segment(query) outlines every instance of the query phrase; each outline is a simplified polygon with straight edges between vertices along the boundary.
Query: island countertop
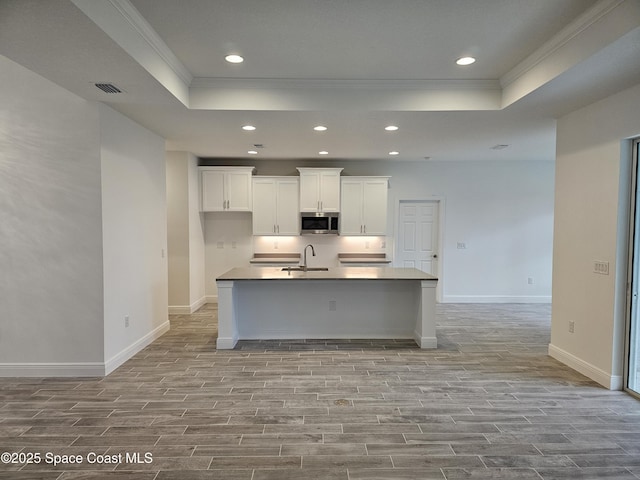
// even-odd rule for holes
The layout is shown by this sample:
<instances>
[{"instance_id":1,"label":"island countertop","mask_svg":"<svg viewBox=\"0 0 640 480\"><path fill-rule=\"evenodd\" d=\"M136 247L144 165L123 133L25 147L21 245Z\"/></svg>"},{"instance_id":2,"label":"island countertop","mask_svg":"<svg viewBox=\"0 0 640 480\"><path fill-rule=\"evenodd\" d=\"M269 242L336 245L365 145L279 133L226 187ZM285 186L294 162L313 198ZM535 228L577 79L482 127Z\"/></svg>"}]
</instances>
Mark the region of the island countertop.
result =
<instances>
[{"instance_id":1,"label":"island countertop","mask_svg":"<svg viewBox=\"0 0 640 480\"><path fill-rule=\"evenodd\" d=\"M353 279L372 280L437 280L437 277L414 268L370 267L331 267L324 271L310 270L306 272L302 271L290 270L285 267L254 267L245 267L233 268L217 278L216 281L266 280L349 280Z\"/></svg>"}]
</instances>

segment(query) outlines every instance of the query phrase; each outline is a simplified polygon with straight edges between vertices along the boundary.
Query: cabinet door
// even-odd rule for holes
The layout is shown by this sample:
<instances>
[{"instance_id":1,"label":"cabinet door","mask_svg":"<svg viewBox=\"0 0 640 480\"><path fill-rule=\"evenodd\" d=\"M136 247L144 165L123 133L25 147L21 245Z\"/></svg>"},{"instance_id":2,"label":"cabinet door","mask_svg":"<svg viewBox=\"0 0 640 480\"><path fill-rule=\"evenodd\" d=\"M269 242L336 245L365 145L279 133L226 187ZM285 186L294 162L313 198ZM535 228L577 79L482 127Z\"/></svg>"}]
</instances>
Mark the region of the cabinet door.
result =
<instances>
[{"instance_id":1,"label":"cabinet door","mask_svg":"<svg viewBox=\"0 0 640 480\"><path fill-rule=\"evenodd\" d=\"M228 202L228 211L252 211L252 203L251 174L247 172L226 172L226 199Z\"/></svg>"},{"instance_id":2,"label":"cabinet door","mask_svg":"<svg viewBox=\"0 0 640 480\"><path fill-rule=\"evenodd\" d=\"M320 183L320 175L316 172L300 172L300 212L315 212L319 211Z\"/></svg>"},{"instance_id":3,"label":"cabinet door","mask_svg":"<svg viewBox=\"0 0 640 480\"><path fill-rule=\"evenodd\" d=\"M224 183L224 174L220 171L201 171L201 211L207 212L216 211L223 211L225 208Z\"/></svg>"},{"instance_id":4,"label":"cabinet door","mask_svg":"<svg viewBox=\"0 0 640 480\"><path fill-rule=\"evenodd\" d=\"M364 231L365 235L386 235L387 221L387 205L388 185L386 180L376 180L372 179L363 181L363 199L362 204Z\"/></svg>"},{"instance_id":5,"label":"cabinet door","mask_svg":"<svg viewBox=\"0 0 640 480\"><path fill-rule=\"evenodd\" d=\"M358 180L349 180L343 179L341 188L342 190L342 207L340 215L340 235L363 235L362 208L362 181Z\"/></svg>"},{"instance_id":6,"label":"cabinet door","mask_svg":"<svg viewBox=\"0 0 640 480\"><path fill-rule=\"evenodd\" d=\"M331 171L329 172L320 172L320 192L321 212L340 212L340 173Z\"/></svg>"},{"instance_id":7,"label":"cabinet door","mask_svg":"<svg viewBox=\"0 0 640 480\"><path fill-rule=\"evenodd\" d=\"M253 179L253 212L252 216L253 230L253 235L274 235L276 231L276 184L275 180L269 179Z\"/></svg>"},{"instance_id":8,"label":"cabinet door","mask_svg":"<svg viewBox=\"0 0 640 480\"><path fill-rule=\"evenodd\" d=\"M300 229L299 189L299 181L295 179L279 180L277 183L277 216L277 233L280 235L300 235Z\"/></svg>"}]
</instances>

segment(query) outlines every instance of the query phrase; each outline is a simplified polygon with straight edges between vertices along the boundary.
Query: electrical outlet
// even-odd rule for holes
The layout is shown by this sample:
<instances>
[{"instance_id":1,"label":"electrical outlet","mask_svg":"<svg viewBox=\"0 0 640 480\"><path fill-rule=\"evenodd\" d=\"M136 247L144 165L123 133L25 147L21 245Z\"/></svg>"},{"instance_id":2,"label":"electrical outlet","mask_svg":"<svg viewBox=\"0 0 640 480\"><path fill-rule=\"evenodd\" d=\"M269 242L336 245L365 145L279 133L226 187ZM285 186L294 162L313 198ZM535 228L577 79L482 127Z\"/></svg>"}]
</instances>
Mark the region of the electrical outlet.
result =
<instances>
[{"instance_id":1,"label":"electrical outlet","mask_svg":"<svg viewBox=\"0 0 640 480\"><path fill-rule=\"evenodd\" d=\"M370 244L369 241L365 241L365 249L369 249L370 248Z\"/></svg>"},{"instance_id":2,"label":"electrical outlet","mask_svg":"<svg viewBox=\"0 0 640 480\"><path fill-rule=\"evenodd\" d=\"M457 249L466 249L467 247L466 248L466 243L462 242L457 242Z\"/></svg>"},{"instance_id":3,"label":"electrical outlet","mask_svg":"<svg viewBox=\"0 0 640 480\"><path fill-rule=\"evenodd\" d=\"M331 300L330 302L329 300L329 311L336 311L337 309L336 301L335 300Z\"/></svg>"},{"instance_id":4,"label":"electrical outlet","mask_svg":"<svg viewBox=\"0 0 640 480\"><path fill-rule=\"evenodd\" d=\"M382 241L380 245L380 248L385 249L386 247L386 242L384 241Z\"/></svg>"},{"instance_id":5,"label":"electrical outlet","mask_svg":"<svg viewBox=\"0 0 640 480\"><path fill-rule=\"evenodd\" d=\"M274 241L274 249L278 249L278 242L276 241Z\"/></svg>"},{"instance_id":6,"label":"electrical outlet","mask_svg":"<svg viewBox=\"0 0 640 480\"><path fill-rule=\"evenodd\" d=\"M568 328L569 333L574 333L575 322L573 321L569 321Z\"/></svg>"},{"instance_id":7,"label":"electrical outlet","mask_svg":"<svg viewBox=\"0 0 640 480\"><path fill-rule=\"evenodd\" d=\"M605 275L609 275L609 262L599 261L594 261L594 273Z\"/></svg>"},{"instance_id":8,"label":"electrical outlet","mask_svg":"<svg viewBox=\"0 0 640 480\"><path fill-rule=\"evenodd\" d=\"M218 242L217 241L216 246L218 249L223 249L224 247L224 242Z\"/></svg>"},{"instance_id":9,"label":"electrical outlet","mask_svg":"<svg viewBox=\"0 0 640 480\"><path fill-rule=\"evenodd\" d=\"M528 277L527 283L530 285L534 285L534 278L532 277Z\"/></svg>"},{"instance_id":10,"label":"electrical outlet","mask_svg":"<svg viewBox=\"0 0 640 480\"><path fill-rule=\"evenodd\" d=\"M126 315L124 318L124 322L125 328L128 328L130 324L130 319L129 315Z\"/></svg>"}]
</instances>

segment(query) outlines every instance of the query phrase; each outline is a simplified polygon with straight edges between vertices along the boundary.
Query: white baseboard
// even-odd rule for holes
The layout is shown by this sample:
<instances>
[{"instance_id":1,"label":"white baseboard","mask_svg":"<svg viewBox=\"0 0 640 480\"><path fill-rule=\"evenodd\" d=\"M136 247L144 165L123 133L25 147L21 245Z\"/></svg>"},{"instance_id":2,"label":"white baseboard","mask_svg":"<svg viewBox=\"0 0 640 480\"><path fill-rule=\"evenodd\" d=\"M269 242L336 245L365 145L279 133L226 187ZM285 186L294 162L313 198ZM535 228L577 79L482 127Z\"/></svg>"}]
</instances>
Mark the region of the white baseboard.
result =
<instances>
[{"instance_id":1,"label":"white baseboard","mask_svg":"<svg viewBox=\"0 0 640 480\"><path fill-rule=\"evenodd\" d=\"M437 349L437 337L423 337L414 332L414 340L418 346L422 349Z\"/></svg>"},{"instance_id":2,"label":"white baseboard","mask_svg":"<svg viewBox=\"0 0 640 480\"><path fill-rule=\"evenodd\" d=\"M623 386L623 380L621 375L612 375L598 368L568 352L549 343L548 354L553 358L568 366L591 379L610 390L622 390Z\"/></svg>"},{"instance_id":3,"label":"white baseboard","mask_svg":"<svg viewBox=\"0 0 640 480\"><path fill-rule=\"evenodd\" d=\"M168 331L170 327L168 320L161 325L104 363L98 362L74 362L28 363L0 363L0 377L102 377L107 375L124 363L134 355Z\"/></svg>"},{"instance_id":4,"label":"white baseboard","mask_svg":"<svg viewBox=\"0 0 640 480\"><path fill-rule=\"evenodd\" d=\"M133 356L165 333L170 330L170 325L169 321L166 321L128 347L124 349L109 359L104 365L105 376L107 375L123 364Z\"/></svg>"},{"instance_id":5,"label":"white baseboard","mask_svg":"<svg viewBox=\"0 0 640 480\"><path fill-rule=\"evenodd\" d=\"M168 308L168 314L189 314L193 313L199 309L205 304L212 302L208 302L207 297L204 296L198 300L190 305L173 305L175 306L170 305Z\"/></svg>"},{"instance_id":6,"label":"white baseboard","mask_svg":"<svg viewBox=\"0 0 640 480\"><path fill-rule=\"evenodd\" d=\"M218 295L208 295L204 298L206 298L206 303L209 304L217 304L218 302Z\"/></svg>"},{"instance_id":7,"label":"white baseboard","mask_svg":"<svg viewBox=\"0 0 640 480\"><path fill-rule=\"evenodd\" d=\"M552 296L503 296L481 295L445 295L443 298L442 303L547 303L551 304Z\"/></svg>"},{"instance_id":8,"label":"white baseboard","mask_svg":"<svg viewBox=\"0 0 640 480\"><path fill-rule=\"evenodd\" d=\"M238 337L236 336L234 337L218 337L216 343L216 349L220 350L227 349L233 349L237 343L238 341Z\"/></svg>"},{"instance_id":9,"label":"white baseboard","mask_svg":"<svg viewBox=\"0 0 640 480\"><path fill-rule=\"evenodd\" d=\"M105 367L104 363L98 362L87 362L83 363L71 362L57 362L55 363L0 363L0 377L103 377L105 374Z\"/></svg>"}]
</instances>

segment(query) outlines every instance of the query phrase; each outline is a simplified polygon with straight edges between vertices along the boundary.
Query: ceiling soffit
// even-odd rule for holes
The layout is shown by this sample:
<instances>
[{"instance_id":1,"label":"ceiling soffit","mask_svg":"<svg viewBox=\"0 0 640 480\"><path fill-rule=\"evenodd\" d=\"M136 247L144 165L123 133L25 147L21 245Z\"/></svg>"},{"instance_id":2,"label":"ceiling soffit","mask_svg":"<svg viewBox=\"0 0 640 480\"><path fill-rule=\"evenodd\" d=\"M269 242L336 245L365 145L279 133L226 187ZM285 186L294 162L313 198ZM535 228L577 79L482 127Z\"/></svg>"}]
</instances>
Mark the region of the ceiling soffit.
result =
<instances>
[{"instance_id":1,"label":"ceiling soffit","mask_svg":"<svg viewBox=\"0 0 640 480\"><path fill-rule=\"evenodd\" d=\"M188 108L208 110L273 110L278 111L369 110L426 111L497 110L513 104L562 74L640 25L640 3L621 0L603 0L597 3L500 79L488 80L461 79L447 80L275 79L194 78L149 24L128 0L108 0L100 3L90 0L71 0L78 7L161 84Z\"/></svg>"}]
</instances>

